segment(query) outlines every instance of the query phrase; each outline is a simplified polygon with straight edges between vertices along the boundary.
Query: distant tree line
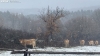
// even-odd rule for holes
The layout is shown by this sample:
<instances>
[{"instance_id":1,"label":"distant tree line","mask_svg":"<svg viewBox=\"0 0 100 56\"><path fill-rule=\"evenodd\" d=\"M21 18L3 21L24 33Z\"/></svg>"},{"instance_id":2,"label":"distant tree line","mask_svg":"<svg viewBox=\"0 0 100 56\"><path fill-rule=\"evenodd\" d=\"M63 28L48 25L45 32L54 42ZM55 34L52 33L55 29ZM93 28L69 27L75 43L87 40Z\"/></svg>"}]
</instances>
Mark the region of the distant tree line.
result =
<instances>
[{"instance_id":1,"label":"distant tree line","mask_svg":"<svg viewBox=\"0 0 100 56\"><path fill-rule=\"evenodd\" d=\"M16 14L12 13L8 12L10 11L4 12L0 12L0 28L1 26L0 31L0 47L1 47L5 46L2 44L8 45L10 43L14 44L20 41L18 41L18 39L29 38L34 38L40 40L44 40L43 44L45 44L42 46L65 46L62 44L64 39L69 39L70 41L70 45L72 46L79 45L79 40L84 39L85 41L92 40L96 40L100 41L100 9L97 9L93 11L94 10L81 10L73 12L71 12L58 8L58 6L55 10L51 10L48 6L47 10L41 12L44 12L39 15L35 15L25 16L22 14L14 13ZM17 44L19 45L21 43ZM10 44L9 46L11 46Z\"/></svg>"}]
</instances>

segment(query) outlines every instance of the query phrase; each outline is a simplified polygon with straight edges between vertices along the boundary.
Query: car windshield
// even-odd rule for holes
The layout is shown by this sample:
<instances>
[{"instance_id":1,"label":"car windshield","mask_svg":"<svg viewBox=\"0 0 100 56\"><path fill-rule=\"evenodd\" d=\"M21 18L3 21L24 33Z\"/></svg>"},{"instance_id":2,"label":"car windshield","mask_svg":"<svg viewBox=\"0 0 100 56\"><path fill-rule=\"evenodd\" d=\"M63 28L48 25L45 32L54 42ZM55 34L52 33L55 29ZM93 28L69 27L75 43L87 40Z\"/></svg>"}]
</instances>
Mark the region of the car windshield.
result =
<instances>
[{"instance_id":1,"label":"car windshield","mask_svg":"<svg viewBox=\"0 0 100 56\"><path fill-rule=\"evenodd\" d=\"M58 56L67 56L65 55L72 56L91 56L89 55L99 56L100 54L100 0L0 0L0 56L14 56L12 55L19 56L17 55L22 56L41 56L39 55L48 56L53 56L51 55Z\"/></svg>"}]
</instances>

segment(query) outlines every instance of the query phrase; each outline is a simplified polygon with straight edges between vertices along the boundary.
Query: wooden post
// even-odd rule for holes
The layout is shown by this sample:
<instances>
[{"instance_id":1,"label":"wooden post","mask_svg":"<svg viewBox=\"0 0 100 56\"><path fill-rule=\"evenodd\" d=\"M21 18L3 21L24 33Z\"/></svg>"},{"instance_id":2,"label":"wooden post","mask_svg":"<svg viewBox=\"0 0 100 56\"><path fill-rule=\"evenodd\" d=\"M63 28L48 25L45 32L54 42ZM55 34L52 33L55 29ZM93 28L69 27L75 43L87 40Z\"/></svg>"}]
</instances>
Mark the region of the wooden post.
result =
<instances>
[{"instance_id":1,"label":"wooden post","mask_svg":"<svg viewBox=\"0 0 100 56\"><path fill-rule=\"evenodd\" d=\"M30 56L30 52L29 55Z\"/></svg>"},{"instance_id":2,"label":"wooden post","mask_svg":"<svg viewBox=\"0 0 100 56\"><path fill-rule=\"evenodd\" d=\"M30 53L26 53L28 52L28 50L27 48L25 52L24 50L24 56L30 56Z\"/></svg>"},{"instance_id":3,"label":"wooden post","mask_svg":"<svg viewBox=\"0 0 100 56\"><path fill-rule=\"evenodd\" d=\"M27 48L25 52L24 50L24 56L27 56L28 52L27 54L28 49Z\"/></svg>"}]
</instances>

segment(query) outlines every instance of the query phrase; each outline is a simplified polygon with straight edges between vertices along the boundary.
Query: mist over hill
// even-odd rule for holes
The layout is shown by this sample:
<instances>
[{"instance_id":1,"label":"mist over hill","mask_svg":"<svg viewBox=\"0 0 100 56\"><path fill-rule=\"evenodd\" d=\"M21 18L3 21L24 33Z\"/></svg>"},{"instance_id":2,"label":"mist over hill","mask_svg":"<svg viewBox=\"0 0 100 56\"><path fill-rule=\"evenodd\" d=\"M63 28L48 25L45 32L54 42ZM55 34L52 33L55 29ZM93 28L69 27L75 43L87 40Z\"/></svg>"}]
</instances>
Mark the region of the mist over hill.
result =
<instances>
[{"instance_id":1,"label":"mist over hill","mask_svg":"<svg viewBox=\"0 0 100 56\"><path fill-rule=\"evenodd\" d=\"M12 13L16 13L26 15L33 15L37 14L37 15L41 13L41 10L42 12L44 8L41 9L37 8L26 8L14 9L2 9L1 7L0 11L6 12L7 11L11 12ZM67 9L63 9L69 11L71 12L72 11L85 10L91 10L100 9L100 6L91 6L89 7L83 7L79 8ZM46 8L45 7L45 9L46 9Z\"/></svg>"},{"instance_id":2,"label":"mist over hill","mask_svg":"<svg viewBox=\"0 0 100 56\"><path fill-rule=\"evenodd\" d=\"M99 5L97 6L96 6L84 7L77 8L69 9L69 11L73 11L82 10L91 10L100 9L100 5Z\"/></svg>"},{"instance_id":3,"label":"mist over hill","mask_svg":"<svg viewBox=\"0 0 100 56\"><path fill-rule=\"evenodd\" d=\"M11 12L12 13L16 13L26 15L35 14L39 14L39 9L33 8L27 8L25 9L1 9L0 11L6 12L7 11Z\"/></svg>"}]
</instances>

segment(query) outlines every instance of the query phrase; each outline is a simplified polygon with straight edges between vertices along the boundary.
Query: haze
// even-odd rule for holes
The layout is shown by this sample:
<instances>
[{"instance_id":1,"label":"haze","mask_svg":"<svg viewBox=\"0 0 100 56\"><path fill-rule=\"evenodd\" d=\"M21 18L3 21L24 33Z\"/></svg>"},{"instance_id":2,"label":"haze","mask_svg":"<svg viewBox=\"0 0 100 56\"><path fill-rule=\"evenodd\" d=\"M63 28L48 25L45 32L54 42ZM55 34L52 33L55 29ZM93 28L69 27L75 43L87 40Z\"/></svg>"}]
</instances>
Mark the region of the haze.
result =
<instances>
[{"instance_id":1,"label":"haze","mask_svg":"<svg viewBox=\"0 0 100 56\"><path fill-rule=\"evenodd\" d=\"M99 6L100 5L100 0L15 0L21 2L21 3L2 3L0 2L0 9L22 9L23 8L25 9L25 8L38 8L38 9L47 8L49 5L53 10L55 7L57 7L57 6L61 8L68 9L69 11L70 9L78 9L78 8L91 7L91 6ZM0 0L1 1L1 0Z\"/></svg>"}]
</instances>

